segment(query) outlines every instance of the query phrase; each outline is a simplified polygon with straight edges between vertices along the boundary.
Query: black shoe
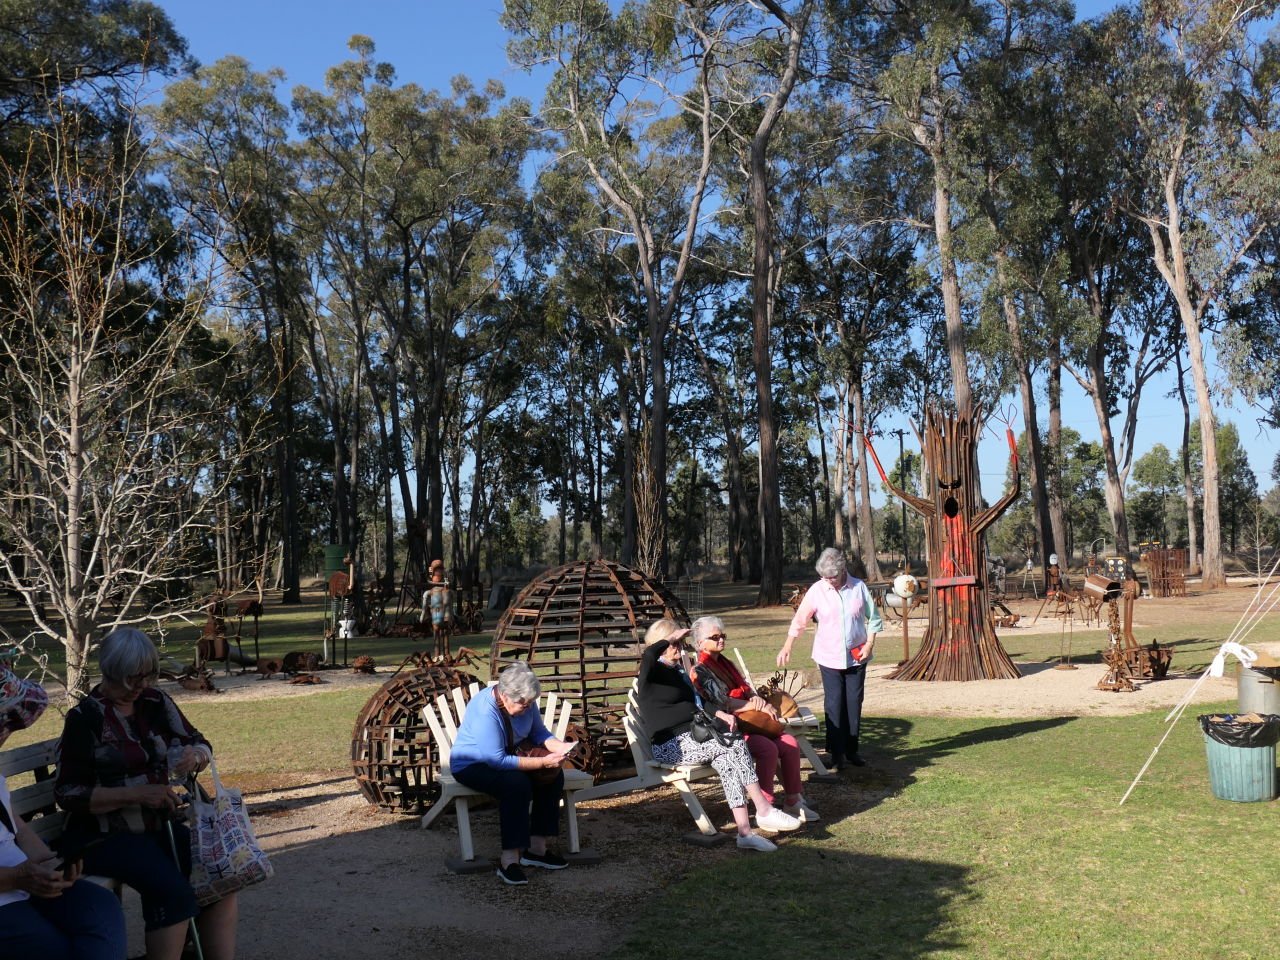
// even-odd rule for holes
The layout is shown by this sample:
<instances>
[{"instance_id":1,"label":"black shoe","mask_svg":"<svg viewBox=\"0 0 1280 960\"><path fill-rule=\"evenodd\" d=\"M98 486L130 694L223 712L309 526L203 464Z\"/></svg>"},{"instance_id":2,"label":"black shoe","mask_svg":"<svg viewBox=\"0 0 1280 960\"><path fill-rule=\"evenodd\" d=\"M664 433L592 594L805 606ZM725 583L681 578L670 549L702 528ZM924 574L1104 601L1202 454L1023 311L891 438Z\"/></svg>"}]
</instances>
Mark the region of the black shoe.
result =
<instances>
[{"instance_id":1,"label":"black shoe","mask_svg":"<svg viewBox=\"0 0 1280 960\"><path fill-rule=\"evenodd\" d=\"M858 755L846 758L845 763L851 766L860 767L866 766L866 761Z\"/></svg>"},{"instance_id":2,"label":"black shoe","mask_svg":"<svg viewBox=\"0 0 1280 960\"><path fill-rule=\"evenodd\" d=\"M538 854L526 850L521 857L520 863L524 866L535 867L552 870L559 870L568 867L568 862L556 852L548 851L542 854Z\"/></svg>"},{"instance_id":3,"label":"black shoe","mask_svg":"<svg viewBox=\"0 0 1280 960\"><path fill-rule=\"evenodd\" d=\"M519 863L515 863L505 866L499 866L496 872L498 877L505 883L509 885L524 885L528 883L528 878Z\"/></svg>"}]
</instances>

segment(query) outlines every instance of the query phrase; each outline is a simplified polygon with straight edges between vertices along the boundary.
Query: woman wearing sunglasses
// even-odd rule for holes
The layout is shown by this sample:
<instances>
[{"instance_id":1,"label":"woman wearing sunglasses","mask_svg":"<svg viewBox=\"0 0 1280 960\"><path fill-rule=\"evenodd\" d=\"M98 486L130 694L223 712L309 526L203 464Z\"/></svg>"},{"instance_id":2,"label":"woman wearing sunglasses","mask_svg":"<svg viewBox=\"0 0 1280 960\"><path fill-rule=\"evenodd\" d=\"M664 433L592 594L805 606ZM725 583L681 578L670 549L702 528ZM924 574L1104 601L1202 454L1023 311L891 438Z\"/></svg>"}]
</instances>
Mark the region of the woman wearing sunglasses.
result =
<instances>
[{"instance_id":1,"label":"woman wearing sunglasses","mask_svg":"<svg viewBox=\"0 0 1280 960\"><path fill-rule=\"evenodd\" d=\"M637 682L637 699L640 715L651 735L654 761L669 765L707 763L716 769L736 826L738 847L765 852L775 851L777 846L751 829L747 803L749 798L755 809L757 828L773 832L796 830L802 821L773 806L770 796L761 789L754 764L743 740L734 738L727 747L713 738L699 743L692 735L693 717L698 707L698 697L687 672L684 640L690 631L667 618L651 624L646 633L647 647L642 655ZM732 714L720 710L716 714L732 728L736 720ZM715 708L707 703L706 710L710 714Z\"/></svg>"},{"instance_id":2,"label":"woman wearing sunglasses","mask_svg":"<svg viewBox=\"0 0 1280 960\"><path fill-rule=\"evenodd\" d=\"M777 720L776 710L751 687L738 669L724 654L727 637L723 620L714 616L703 616L692 623L691 632L696 658L693 674L694 684L704 700L718 709L733 714L743 710L761 710ZM745 736L747 747L754 761L761 789L768 797L773 795L776 771L781 767L785 799L782 811L802 821L812 822L820 819L819 815L806 801L803 795L800 749L794 737L786 733L770 736L762 732L747 732Z\"/></svg>"}]
</instances>

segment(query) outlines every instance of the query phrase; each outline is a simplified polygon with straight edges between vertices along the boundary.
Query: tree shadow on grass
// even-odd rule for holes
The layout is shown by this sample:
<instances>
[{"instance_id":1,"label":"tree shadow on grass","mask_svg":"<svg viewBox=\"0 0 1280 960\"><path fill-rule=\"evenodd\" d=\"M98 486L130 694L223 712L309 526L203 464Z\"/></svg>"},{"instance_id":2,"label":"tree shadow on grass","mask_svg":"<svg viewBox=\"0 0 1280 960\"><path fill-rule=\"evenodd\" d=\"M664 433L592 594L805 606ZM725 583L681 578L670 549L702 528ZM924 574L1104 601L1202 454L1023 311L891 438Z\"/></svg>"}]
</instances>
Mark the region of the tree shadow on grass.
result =
<instances>
[{"instance_id":1,"label":"tree shadow on grass","mask_svg":"<svg viewBox=\"0 0 1280 960\"><path fill-rule=\"evenodd\" d=\"M831 960L836 957L855 957L859 960L915 960L958 951L966 947L951 919L963 903L975 897L967 866L929 860L873 855L811 843L787 842L772 855L736 855L697 872L668 888L659 901L648 903L614 952L606 955L614 960L675 956L685 960L720 960L741 950L766 949L772 955L795 960Z\"/></svg>"}]
</instances>

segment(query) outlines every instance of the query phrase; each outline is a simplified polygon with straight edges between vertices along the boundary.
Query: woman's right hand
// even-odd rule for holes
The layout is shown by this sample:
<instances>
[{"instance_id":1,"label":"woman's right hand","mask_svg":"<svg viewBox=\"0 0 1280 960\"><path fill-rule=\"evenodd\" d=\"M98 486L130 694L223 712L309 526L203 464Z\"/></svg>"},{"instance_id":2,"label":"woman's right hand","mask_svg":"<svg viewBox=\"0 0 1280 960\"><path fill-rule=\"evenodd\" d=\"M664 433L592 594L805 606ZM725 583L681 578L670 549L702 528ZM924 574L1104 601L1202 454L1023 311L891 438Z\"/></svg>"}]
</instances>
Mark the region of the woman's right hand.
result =
<instances>
[{"instance_id":1,"label":"woman's right hand","mask_svg":"<svg viewBox=\"0 0 1280 960\"><path fill-rule=\"evenodd\" d=\"M776 664L778 668L782 668L786 667L790 660L792 645L792 641L789 637L777 655L776 660Z\"/></svg>"},{"instance_id":2,"label":"woman's right hand","mask_svg":"<svg viewBox=\"0 0 1280 960\"><path fill-rule=\"evenodd\" d=\"M28 860L18 866L18 874L15 880L15 886L35 897L46 898L53 898L58 896L75 881L65 880L55 856L42 861Z\"/></svg>"},{"instance_id":3,"label":"woman's right hand","mask_svg":"<svg viewBox=\"0 0 1280 960\"><path fill-rule=\"evenodd\" d=\"M179 804L179 798L168 784L147 784L133 788L134 794L134 802L142 806L157 809L176 810Z\"/></svg>"}]
</instances>

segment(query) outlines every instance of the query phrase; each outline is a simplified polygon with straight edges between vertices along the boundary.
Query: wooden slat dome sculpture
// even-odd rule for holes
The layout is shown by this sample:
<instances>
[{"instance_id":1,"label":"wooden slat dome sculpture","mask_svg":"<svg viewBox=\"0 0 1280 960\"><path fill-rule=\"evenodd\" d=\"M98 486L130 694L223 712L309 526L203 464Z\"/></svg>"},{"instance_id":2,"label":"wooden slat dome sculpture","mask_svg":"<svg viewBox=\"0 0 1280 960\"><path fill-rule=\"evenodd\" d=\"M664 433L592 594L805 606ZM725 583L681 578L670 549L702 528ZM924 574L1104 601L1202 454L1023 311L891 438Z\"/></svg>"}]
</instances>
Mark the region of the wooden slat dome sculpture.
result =
<instances>
[{"instance_id":1,"label":"wooden slat dome sculpture","mask_svg":"<svg viewBox=\"0 0 1280 960\"><path fill-rule=\"evenodd\" d=\"M465 690L479 677L441 662L396 674L371 697L356 720L352 736L351 756L356 780L361 792L369 802L385 809L409 813L420 813L440 794L436 776L439 760L428 728L421 715L422 706L457 686Z\"/></svg>"},{"instance_id":2,"label":"wooden slat dome sculpture","mask_svg":"<svg viewBox=\"0 0 1280 960\"><path fill-rule=\"evenodd\" d=\"M489 659L493 678L510 662L527 659L538 674L545 689L573 701L575 718L608 756L627 750L622 714L630 686L637 673L645 628L665 616L687 625L689 617L680 601L657 581L638 571L611 561L582 561L550 570L530 583L515 599L497 625Z\"/></svg>"}]
</instances>

